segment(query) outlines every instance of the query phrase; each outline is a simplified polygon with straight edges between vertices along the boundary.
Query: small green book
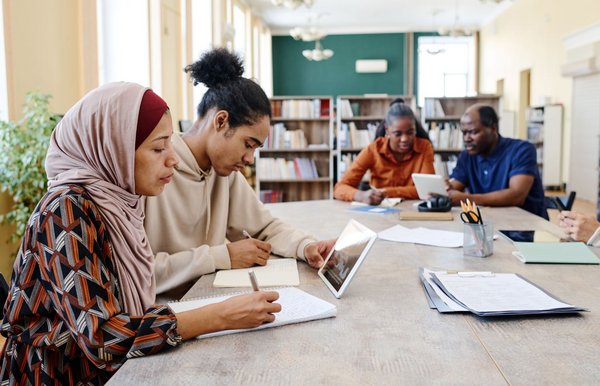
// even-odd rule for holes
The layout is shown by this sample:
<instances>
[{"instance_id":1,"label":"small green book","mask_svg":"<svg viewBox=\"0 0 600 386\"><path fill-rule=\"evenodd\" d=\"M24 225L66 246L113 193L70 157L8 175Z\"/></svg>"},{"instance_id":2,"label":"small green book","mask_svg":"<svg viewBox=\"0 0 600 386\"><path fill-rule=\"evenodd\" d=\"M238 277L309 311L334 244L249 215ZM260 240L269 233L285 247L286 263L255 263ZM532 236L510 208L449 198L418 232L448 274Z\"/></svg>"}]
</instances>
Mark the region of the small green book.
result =
<instances>
[{"instance_id":1,"label":"small green book","mask_svg":"<svg viewBox=\"0 0 600 386\"><path fill-rule=\"evenodd\" d=\"M600 259L592 252L588 246L581 242L513 242L519 251L512 252L517 258L525 263L578 264L600 264Z\"/></svg>"}]
</instances>

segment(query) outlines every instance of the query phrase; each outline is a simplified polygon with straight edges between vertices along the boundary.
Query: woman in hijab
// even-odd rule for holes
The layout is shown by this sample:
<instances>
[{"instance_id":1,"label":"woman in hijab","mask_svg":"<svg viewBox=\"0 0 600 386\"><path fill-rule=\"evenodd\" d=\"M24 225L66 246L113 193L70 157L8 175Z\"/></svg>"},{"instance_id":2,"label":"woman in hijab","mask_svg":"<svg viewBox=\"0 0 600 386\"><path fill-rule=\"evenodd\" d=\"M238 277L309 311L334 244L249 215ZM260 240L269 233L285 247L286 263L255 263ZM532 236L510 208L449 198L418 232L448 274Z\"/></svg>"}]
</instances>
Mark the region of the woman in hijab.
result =
<instances>
[{"instance_id":1,"label":"woman in hijab","mask_svg":"<svg viewBox=\"0 0 600 386\"><path fill-rule=\"evenodd\" d=\"M9 297L5 305L2 332L7 338L2 352L1 381L11 384L103 384L129 358L147 355L178 345L182 340L221 329L253 327L272 319L281 306L270 303L279 296L273 292L259 292L234 298L222 303L175 315L167 306L154 305L155 287L152 252L145 235L140 195L159 195L170 180L178 158L171 145L172 125L167 104L151 90L136 84L119 82L108 84L90 92L65 114L53 133L46 160L49 189L32 214L13 268Z\"/></svg>"}]
</instances>

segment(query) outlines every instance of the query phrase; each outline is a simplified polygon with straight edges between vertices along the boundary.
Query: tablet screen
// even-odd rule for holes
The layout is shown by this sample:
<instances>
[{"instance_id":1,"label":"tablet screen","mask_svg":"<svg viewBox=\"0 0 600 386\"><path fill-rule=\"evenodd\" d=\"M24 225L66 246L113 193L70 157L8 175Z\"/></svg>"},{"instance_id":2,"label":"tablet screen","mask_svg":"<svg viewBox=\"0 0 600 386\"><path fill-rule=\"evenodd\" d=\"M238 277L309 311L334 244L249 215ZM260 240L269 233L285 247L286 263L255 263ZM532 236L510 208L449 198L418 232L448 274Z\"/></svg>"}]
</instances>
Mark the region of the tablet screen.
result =
<instances>
[{"instance_id":1,"label":"tablet screen","mask_svg":"<svg viewBox=\"0 0 600 386\"><path fill-rule=\"evenodd\" d=\"M556 242L565 241L559 237L548 232L539 230L499 230L499 232L513 241L518 242Z\"/></svg>"},{"instance_id":2,"label":"tablet screen","mask_svg":"<svg viewBox=\"0 0 600 386\"><path fill-rule=\"evenodd\" d=\"M360 265L366 256L376 237L375 233L354 220L351 220L344 229L337 240L332 250L319 271L319 275L325 282L335 296L339 298L346 288Z\"/></svg>"}]
</instances>

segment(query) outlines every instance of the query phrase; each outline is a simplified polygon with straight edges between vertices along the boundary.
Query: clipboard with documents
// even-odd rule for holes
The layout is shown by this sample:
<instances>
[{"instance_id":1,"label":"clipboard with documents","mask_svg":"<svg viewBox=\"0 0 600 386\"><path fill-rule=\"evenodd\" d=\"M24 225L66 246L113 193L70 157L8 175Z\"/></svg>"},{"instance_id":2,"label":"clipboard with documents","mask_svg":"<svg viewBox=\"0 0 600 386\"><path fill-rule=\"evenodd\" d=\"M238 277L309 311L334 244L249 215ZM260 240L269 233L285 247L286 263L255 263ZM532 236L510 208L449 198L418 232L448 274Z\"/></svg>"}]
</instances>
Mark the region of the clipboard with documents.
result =
<instances>
[{"instance_id":1,"label":"clipboard with documents","mask_svg":"<svg viewBox=\"0 0 600 386\"><path fill-rule=\"evenodd\" d=\"M418 272L422 282L431 308L436 308L440 313L453 312L470 312L480 316L498 316L548 314L573 313L588 311L587 309L571 305L560 300L545 290L517 274L511 273L476 272L458 272L434 271L423 268Z\"/></svg>"}]
</instances>

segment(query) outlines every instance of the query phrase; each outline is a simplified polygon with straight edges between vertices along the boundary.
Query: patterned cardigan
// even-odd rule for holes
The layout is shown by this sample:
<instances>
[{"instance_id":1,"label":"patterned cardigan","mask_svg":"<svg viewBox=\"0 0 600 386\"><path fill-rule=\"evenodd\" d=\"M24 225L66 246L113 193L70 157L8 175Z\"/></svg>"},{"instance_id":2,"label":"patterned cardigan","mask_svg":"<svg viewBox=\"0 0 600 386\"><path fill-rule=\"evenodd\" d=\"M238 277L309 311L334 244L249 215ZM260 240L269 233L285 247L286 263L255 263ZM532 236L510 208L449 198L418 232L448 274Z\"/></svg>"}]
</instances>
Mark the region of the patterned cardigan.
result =
<instances>
[{"instance_id":1,"label":"patterned cardigan","mask_svg":"<svg viewBox=\"0 0 600 386\"><path fill-rule=\"evenodd\" d=\"M179 344L182 340L176 331L176 317L166 306L152 306L141 316L132 316L124 312L120 303L120 291L110 239L97 206L81 186L71 185L49 191L39 203L30 219L14 266L8 300L4 307L4 317L1 329L7 340L2 351L0 377L2 384L103 384L129 358L151 354Z\"/></svg>"}]
</instances>

